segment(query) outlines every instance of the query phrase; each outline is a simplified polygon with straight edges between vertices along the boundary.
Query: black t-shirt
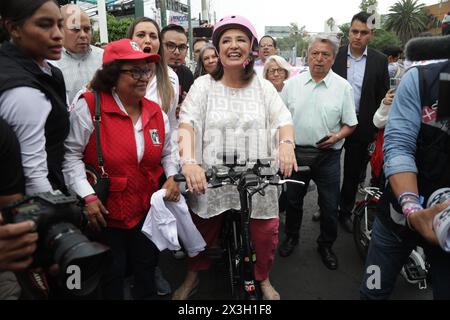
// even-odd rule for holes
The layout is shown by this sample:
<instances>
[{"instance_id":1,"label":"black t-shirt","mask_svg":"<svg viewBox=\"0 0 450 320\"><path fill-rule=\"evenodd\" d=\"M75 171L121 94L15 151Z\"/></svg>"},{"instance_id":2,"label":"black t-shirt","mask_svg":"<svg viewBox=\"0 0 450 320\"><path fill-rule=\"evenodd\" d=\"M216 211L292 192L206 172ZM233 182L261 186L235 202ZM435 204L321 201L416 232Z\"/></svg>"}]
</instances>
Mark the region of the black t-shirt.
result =
<instances>
[{"instance_id":1,"label":"black t-shirt","mask_svg":"<svg viewBox=\"0 0 450 320\"><path fill-rule=\"evenodd\" d=\"M25 193L25 184L21 159L20 146L14 132L4 120L0 117L0 196L10 195L20 193Z\"/></svg>"},{"instance_id":2,"label":"black t-shirt","mask_svg":"<svg viewBox=\"0 0 450 320\"><path fill-rule=\"evenodd\" d=\"M179 103L183 103L183 97L182 99L183 92L189 92L189 91L191 87L194 82L194 78L193 74L189 68L183 65L179 66L175 71L179 80L180 89L179 98Z\"/></svg>"}]
</instances>

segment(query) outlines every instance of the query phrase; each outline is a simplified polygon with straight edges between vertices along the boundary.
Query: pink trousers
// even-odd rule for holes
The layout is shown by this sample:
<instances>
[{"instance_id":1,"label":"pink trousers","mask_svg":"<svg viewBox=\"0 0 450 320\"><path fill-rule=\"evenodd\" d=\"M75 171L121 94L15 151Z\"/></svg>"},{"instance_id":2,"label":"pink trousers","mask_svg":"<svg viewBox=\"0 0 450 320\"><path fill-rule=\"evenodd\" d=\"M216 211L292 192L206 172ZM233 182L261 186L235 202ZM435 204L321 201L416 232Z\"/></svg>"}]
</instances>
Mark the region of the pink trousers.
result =
<instances>
[{"instance_id":1,"label":"pink trousers","mask_svg":"<svg viewBox=\"0 0 450 320\"><path fill-rule=\"evenodd\" d=\"M278 243L278 236L279 218L269 220L251 219L250 224L250 229L252 241L257 256L255 268L255 276L256 280L261 281L267 279L272 268L275 254ZM225 215L221 214L209 219L204 219L193 213L191 213L193 221L202 235L208 247L220 245L217 243L224 221ZM188 258L188 270L193 271L200 271L210 269L211 261L202 253L193 258Z\"/></svg>"}]
</instances>

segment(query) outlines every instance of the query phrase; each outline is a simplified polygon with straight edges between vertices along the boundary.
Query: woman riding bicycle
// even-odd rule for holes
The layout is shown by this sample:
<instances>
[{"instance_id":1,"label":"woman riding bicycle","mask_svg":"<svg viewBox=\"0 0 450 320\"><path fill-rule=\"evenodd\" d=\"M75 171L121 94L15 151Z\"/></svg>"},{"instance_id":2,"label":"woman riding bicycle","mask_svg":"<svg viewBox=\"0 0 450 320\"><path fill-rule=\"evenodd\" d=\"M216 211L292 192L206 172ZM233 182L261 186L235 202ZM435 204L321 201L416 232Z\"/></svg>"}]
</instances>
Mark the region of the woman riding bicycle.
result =
<instances>
[{"instance_id":1,"label":"woman riding bicycle","mask_svg":"<svg viewBox=\"0 0 450 320\"><path fill-rule=\"evenodd\" d=\"M214 246L219 236L224 219L223 213L232 208L240 209L239 197L236 187L229 186L217 189L208 189L204 170L218 163L217 154L228 151L249 154L258 157L267 156L267 143L257 143L272 135L272 129L279 130L277 135L279 143L278 157L281 173L286 176L290 176L293 170L297 170L294 151L294 130L290 113L270 82L258 78L253 70L257 44L257 36L254 28L248 20L239 16L230 16L218 21L213 33L213 43L219 52L219 63L215 72L197 79L182 105L179 130L182 171L191 194L188 200L193 213L193 220L209 247ZM278 292L270 285L269 277L278 241L278 196L276 187L266 188L266 196L256 195L251 216L250 230L257 257L255 268L255 279L261 282L261 288L264 299L280 299ZM204 254L188 260L188 272L183 284L174 292L173 299L185 300L194 293L198 283L198 272L209 268L211 263ZM251 131L255 140L245 135ZM258 147L264 149L266 153L258 151Z\"/></svg>"}]
</instances>

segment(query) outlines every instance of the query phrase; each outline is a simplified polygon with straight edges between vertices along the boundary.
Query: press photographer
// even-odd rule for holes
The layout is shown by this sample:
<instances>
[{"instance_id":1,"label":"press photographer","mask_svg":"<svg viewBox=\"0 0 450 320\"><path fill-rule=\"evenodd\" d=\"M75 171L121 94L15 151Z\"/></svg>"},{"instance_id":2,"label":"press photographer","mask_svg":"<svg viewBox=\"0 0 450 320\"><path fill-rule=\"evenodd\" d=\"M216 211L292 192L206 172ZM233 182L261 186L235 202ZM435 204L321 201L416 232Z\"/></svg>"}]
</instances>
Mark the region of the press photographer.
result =
<instances>
[{"instance_id":1,"label":"press photographer","mask_svg":"<svg viewBox=\"0 0 450 320\"><path fill-rule=\"evenodd\" d=\"M38 236L37 241L30 249L35 249L33 255L33 262L30 269L16 273L26 299L40 299L48 297L50 289L45 282L46 275L42 270L48 270L56 265L60 268L55 280L59 291L68 295L85 296L93 292L97 287L106 265L111 262L110 250L106 246L89 240L81 231L87 224L87 220L83 212L83 208L75 195L66 195L59 191L54 191L25 197L12 205L3 209L3 216L5 223L13 225L26 222L33 225L32 231L36 231ZM79 270L75 285L71 286L69 281L72 274L73 270Z\"/></svg>"},{"instance_id":2,"label":"press photographer","mask_svg":"<svg viewBox=\"0 0 450 320\"><path fill-rule=\"evenodd\" d=\"M20 159L20 147L14 133L5 121L0 118L0 175L2 179L0 185L0 209L2 210L0 218L0 271L0 299L16 299L20 297L28 299L40 299L48 297L49 291L44 270L57 269L61 271L56 275L57 291L68 291L67 279L71 274L67 272L72 265L80 269L79 289L69 290L68 294L85 296L96 289L106 263L110 263L109 249L102 245L88 240L81 232L79 228L84 228L86 221L83 211L78 200L75 196L65 195L58 191L23 197L25 185ZM9 271L14 271L19 279L20 287L15 276Z\"/></svg>"},{"instance_id":3,"label":"press photographer","mask_svg":"<svg viewBox=\"0 0 450 320\"><path fill-rule=\"evenodd\" d=\"M0 213L0 300L11 300L19 298L21 291L15 276L11 271L23 270L29 266L32 262L31 255L35 250L38 237L37 233L31 233L33 226L33 222L25 222L13 225L9 224L5 224ZM15 135L6 122L0 117L0 210L8 204L21 198L24 192L24 180L20 158L20 149L19 144Z\"/></svg>"},{"instance_id":4,"label":"press photographer","mask_svg":"<svg viewBox=\"0 0 450 320\"><path fill-rule=\"evenodd\" d=\"M380 204L380 211L373 226L372 237L366 262L366 268L376 265L382 269L380 289L368 289L369 272L364 277L360 291L362 299L388 299L393 289L396 278L412 250L419 241L422 245L431 267L430 272L434 299L450 299L450 255L440 247L433 225L434 218L448 208L450 204L448 200L426 209L423 209L434 191L450 186L450 101L449 97L450 87L450 36L411 40L406 49L407 59L415 61L442 59L446 60L410 69L404 76L396 94L386 127L384 148L385 160L384 171L390 182Z\"/></svg>"}]
</instances>

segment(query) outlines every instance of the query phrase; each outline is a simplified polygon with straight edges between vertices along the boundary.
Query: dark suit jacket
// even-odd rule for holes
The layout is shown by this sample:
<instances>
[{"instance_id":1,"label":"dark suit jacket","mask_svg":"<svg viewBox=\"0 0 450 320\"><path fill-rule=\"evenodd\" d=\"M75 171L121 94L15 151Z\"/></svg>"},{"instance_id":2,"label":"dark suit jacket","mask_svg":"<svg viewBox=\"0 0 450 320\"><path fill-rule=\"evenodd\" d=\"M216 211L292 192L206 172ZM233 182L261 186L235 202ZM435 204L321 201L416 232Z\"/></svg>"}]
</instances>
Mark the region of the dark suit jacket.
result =
<instances>
[{"instance_id":1,"label":"dark suit jacket","mask_svg":"<svg viewBox=\"0 0 450 320\"><path fill-rule=\"evenodd\" d=\"M364 142L372 142L375 136L377 130L373 123L373 117L386 93L389 89L389 83L388 62L386 56L375 50L369 48L368 50L365 73L362 88L359 115L358 119L359 123L357 128L353 134L347 139ZM336 73L347 80L347 60L348 46L340 48L332 69Z\"/></svg>"}]
</instances>

